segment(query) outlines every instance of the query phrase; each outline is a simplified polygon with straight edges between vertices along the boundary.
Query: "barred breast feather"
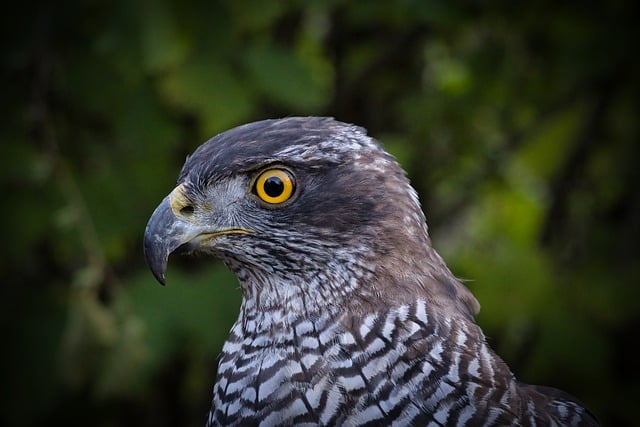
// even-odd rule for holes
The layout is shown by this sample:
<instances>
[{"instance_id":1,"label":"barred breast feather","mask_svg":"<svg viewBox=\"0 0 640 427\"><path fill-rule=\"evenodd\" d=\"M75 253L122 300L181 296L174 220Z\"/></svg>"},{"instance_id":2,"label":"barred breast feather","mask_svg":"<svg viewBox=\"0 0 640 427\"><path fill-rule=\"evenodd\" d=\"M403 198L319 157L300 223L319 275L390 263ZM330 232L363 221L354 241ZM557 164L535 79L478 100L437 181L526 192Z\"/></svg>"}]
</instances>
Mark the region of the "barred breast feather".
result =
<instances>
[{"instance_id":1,"label":"barred breast feather","mask_svg":"<svg viewBox=\"0 0 640 427\"><path fill-rule=\"evenodd\" d=\"M427 301L419 301L356 318L347 313L341 316L298 320L274 341L244 331L242 323L236 323L224 347L209 420L209 425L391 425L458 426L533 425L549 426L581 425L581 417L588 416L580 406L560 396L548 397L536 390L521 387L504 364L487 345L479 328L462 320L442 319L430 311ZM531 410L540 406L548 410L538 414Z\"/></svg>"}]
</instances>

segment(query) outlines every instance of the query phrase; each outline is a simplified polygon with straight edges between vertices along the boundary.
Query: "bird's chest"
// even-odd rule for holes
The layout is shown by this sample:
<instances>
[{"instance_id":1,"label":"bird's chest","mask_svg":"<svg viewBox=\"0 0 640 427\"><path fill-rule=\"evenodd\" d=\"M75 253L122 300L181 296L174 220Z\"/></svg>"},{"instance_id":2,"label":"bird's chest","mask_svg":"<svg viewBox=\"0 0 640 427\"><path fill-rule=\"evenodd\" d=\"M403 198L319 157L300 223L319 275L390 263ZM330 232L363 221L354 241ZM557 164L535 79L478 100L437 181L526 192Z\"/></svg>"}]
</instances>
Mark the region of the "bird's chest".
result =
<instances>
[{"instance_id":1,"label":"bird's chest","mask_svg":"<svg viewBox=\"0 0 640 427\"><path fill-rule=\"evenodd\" d=\"M212 414L218 424L241 424L256 420L267 421L266 425L291 423L295 419L297 423L309 416L309 422L319 422L317 416L310 415L318 413L329 398L333 402L341 392L332 374L336 366L340 365L340 359L350 359L343 351L336 328L329 325L310 321L296 323L280 334L266 334L244 333L243 329L236 325L222 351L214 393ZM335 392L327 391L335 386Z\"/></svg>"},{"instance_id":2,"label":"bird's chest","mask_svg":"<svg viewBox=\"0 0 640 427\"><path fill-rule=\"evenodd\" d=\"M238 326L234 327L220 359L210 419L216 424L243 424L260 422L264 425L311 424L361 424L383 418L406 401L419 385L417 376L421 369L410 371L416 362L408 352L418 328L384 329L384 322L378 322L381 330L374 332L366 321L348 330L335 319L325 319L325 321L302 321L291 325L287 333L279 336L243 334ZM398 387L401 381L407 381L406 387Z\"/></svg>"}]
</instances>

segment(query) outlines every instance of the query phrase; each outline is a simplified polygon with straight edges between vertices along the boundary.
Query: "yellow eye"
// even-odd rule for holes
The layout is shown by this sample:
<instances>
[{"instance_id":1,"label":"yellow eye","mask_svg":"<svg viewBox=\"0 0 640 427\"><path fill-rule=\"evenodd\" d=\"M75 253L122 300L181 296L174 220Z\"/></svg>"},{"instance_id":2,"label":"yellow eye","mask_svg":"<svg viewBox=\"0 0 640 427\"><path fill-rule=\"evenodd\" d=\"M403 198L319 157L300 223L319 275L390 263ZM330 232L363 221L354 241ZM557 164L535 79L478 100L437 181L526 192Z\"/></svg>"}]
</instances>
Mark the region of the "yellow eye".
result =
<instances>
[{"instance_id":1,"label":"yellow eye","mask_svg":"<svg viewBox=\"0 0 640 427\"><path fill-rule=\"evenodd\" d=\"M254 188L255 194L263 201L270 204L280 204L285 202L291 198L295 189L295 179L290 171L283 169L268 169L260 173L255 181Z\"/></svg>"}]
</instances>

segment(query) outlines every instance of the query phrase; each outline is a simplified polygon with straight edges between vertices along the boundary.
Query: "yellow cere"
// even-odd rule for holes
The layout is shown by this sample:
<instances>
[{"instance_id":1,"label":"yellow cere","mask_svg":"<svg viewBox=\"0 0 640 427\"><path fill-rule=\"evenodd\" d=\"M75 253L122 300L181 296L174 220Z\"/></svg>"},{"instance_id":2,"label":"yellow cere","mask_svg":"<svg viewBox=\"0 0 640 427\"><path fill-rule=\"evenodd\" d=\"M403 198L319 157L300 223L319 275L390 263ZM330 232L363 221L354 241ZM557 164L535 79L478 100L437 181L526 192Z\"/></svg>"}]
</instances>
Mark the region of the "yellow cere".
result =
<instances>
[{"instance_id":1,"label":"yellow cere","mask_svg":"<svg viewBox=\"0 0 640 427\"><path fill-rule=\"evenodd\" d=\"M185 194L185 188L184 184L179 184L171 193L169 197L170 201L170 205L172 210L176 216L184 217L189 215L192 211L192 204Z\"/></svg>"}]
</instances>

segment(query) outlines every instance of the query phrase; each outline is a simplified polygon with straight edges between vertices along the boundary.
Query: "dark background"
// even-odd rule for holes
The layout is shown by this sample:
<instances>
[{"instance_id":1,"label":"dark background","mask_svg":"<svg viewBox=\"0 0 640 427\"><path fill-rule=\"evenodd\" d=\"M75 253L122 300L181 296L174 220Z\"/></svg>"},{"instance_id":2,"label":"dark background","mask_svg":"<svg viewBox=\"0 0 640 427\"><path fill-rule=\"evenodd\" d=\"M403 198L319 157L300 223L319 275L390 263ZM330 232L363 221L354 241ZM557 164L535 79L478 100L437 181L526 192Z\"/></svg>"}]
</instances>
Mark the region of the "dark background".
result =
<instances>
[{"instance_id":1,"label":"dark background","mask_svg":"<svg viewBox=\"0 0 640 427\"><path fill-rule=\"evenodd\" d=\"M640 321L640 156L639 125L640 75L636 33L638 9L632 1L531 2L371 1L162 1L94 0L12 4L0 17L2 68L0 175L2 195L1 298L0 424L11 426L57 425L130 426L201 426L208 410L218 353L237 312L239 293L235 279L216 261L172 258L166 287L157 286L145 265L140 244L145 225L153 209L172 188L185 156L211 135L248 121L293 115L328 115L367 127L403 164L420 194L436 246L455 273L466 281L483 306L478 319L491 343L523 381L560 387L582 399L608 425L631 425L637 418L640 384L636 346Z\"/></svg>"}]
</instances>

